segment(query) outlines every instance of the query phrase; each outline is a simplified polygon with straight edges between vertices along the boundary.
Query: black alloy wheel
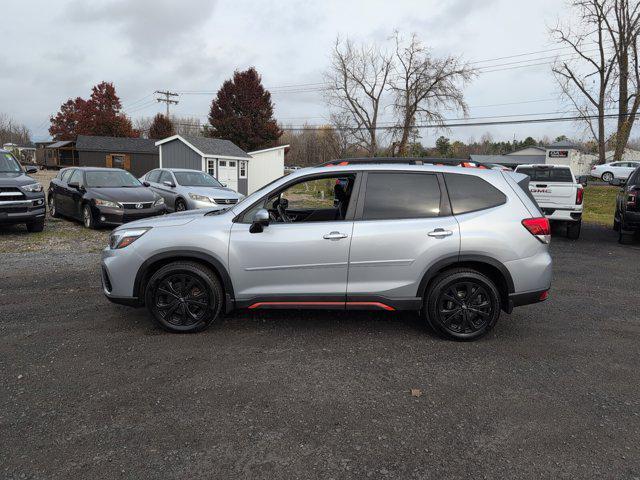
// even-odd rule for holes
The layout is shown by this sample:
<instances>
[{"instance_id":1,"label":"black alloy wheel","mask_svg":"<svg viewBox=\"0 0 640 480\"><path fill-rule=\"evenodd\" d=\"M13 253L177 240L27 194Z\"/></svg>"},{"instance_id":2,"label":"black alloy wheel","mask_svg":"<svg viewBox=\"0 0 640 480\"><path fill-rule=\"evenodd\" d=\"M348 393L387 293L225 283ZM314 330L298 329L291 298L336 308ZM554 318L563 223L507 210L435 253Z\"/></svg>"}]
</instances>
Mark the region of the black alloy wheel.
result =
<instances>
[{"instance_id":1,"label":"black alloy wheel","mask_svg":"<svg viewBox=\"0 0 640 480\"><path fill-rule=\"evenodd\" d=\"M500 313L500 299L498 291L492 281L484 275L474 270L456 269L444 273L435 280L427 301L427 317L433 328L443 336L457 340L474 340L486 334L496 323Z\"/></svg>"},{"instance_id":2,"label":"black alloy wheel","mask_svg":"<svg viewBox=\"0 0 640 480\"><path fill-rule=\"evenodd\" d=\"M184 333L200 331L207 327L218 317L222 304L222 289L216 276L207 268L197 263L191 262L176 262L163 267L154 274L148 284L145 301L149 310L158 324L167 331Z\"/></svg>"},{"instance_id":3,"label":"black alloy wheel","mask_svg":"<svg viewBox=\"0 0 640 480\"><path fill-rule=\"evenodd\" d=\"M175 205L175 211L178 212L184 211L187 210L187 206L184 200L180 199L177 199Z\"/></svg>"}]
</instances>

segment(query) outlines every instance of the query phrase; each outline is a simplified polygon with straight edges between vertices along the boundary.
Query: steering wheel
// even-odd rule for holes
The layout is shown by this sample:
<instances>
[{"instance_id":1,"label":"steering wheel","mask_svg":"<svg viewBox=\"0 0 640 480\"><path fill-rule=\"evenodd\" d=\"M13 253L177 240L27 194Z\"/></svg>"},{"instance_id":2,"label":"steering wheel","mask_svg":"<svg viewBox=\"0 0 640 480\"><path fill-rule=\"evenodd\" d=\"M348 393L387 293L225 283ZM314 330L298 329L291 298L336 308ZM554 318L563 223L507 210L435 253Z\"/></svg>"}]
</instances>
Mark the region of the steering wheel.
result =
<instances>
[{"instance_id":1,"label":"steering wheel","mask_svg":"<svg viewBox=\"0 0 640 480\"><path fill-rule=\"evenodd\" d=\"M279 216L281 221L285 223L290 223L291 221L290 217L287 215L286 210L288 207L288 200L285 198L278 198L273 204L273 206L276 210Z\"/></svg>"}]
</instances>

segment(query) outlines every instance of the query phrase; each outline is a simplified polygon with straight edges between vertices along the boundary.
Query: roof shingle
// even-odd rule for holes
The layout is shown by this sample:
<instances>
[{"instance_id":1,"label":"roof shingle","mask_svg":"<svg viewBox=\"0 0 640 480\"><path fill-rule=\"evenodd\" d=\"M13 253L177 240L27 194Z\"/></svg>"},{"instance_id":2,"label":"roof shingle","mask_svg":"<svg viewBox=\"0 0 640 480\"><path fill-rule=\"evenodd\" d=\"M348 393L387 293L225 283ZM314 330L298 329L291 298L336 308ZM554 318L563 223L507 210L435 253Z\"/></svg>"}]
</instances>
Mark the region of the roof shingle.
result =
<instances>
[{"instance_id":1,"label":"roof shingle","mask_svg":"<svg viewBox=\"0 0 640 480\"><path fill-rule=\"evenodd\" d=\"M155 140L151 139L118 137L92 136L78 135L76 142L76 150L108 152L153 153L158 153L158 147L155 146Z\"/></svg>"},{"instance_id":2,"label":"roof shingle","mask_svg":"<svg viewBox=\"0 0 640 480\"><path fill-rule=\"evenodd\" d=\"M207 137L186 136L180 135L183 139L199 150L204 154L208 156L222 156L246 158L252 158L246 152L232 142L228 140L219 139Z\"/></svg>"}]
</instances>

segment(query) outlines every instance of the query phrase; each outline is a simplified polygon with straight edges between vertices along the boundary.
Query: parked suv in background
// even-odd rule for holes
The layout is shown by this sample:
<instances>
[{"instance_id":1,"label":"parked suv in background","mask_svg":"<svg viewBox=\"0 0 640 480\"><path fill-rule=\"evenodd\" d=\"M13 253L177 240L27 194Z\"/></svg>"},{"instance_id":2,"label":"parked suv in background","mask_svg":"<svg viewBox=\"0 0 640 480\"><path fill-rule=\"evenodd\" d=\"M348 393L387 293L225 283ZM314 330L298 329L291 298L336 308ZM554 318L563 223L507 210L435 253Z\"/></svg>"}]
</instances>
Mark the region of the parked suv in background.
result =
<instances>
[{"instance_id":1,"label":"parked suv in background","mask_svg":"<svg viewBox=\"0 0 640 480\"><path fill-rule=\"evenodd\" d=\"M114 302L135 306L145 305L160 326L174 332L191 332L205 329L224 312L239 308L257 309L292 308L407 310L420 311L438 333L457 340L479 339L495 325L501 310L511 312L514 307L546 300L552 273L548 244L550 239L549 224L528 192L528 176L503 171L421 164L422 159L402 159L403 164L392 159L341 160L339 166L330 165L301 169L264 187L238 204L223 209L190 211L138 222L115 229L102 257L102 278L105 295Z\"/></svg>"},{"instance_id":2,"label":"parked suv in background","mask_svg":"<svg viewBox=\"0 0 640 480\"><path fill-rule=\"evenodd\" d=\"M613 228L619 232L619 242L624 243L633 236L636 232L640 230L640 166L629 176L628 180L617 180L612 181L612 185L623 187L617 194Z\"/></svg>"},{"instance_id":3,"label":"parked suv in background","mask_svg":"<svg viewBox=\"0 0 640 480\"><path fill-rule=\"evenodd\" d=\"M217 179L206 173L198 170L180 169L159 169L153 170L144 175L140 180L148 184L154 192L162 196L169 211L181 211L202 208L210 208L214 206L225 206L235 204L245 196L225 187Z\"/></svg>"},{"instance_id":4,"label":"parked suv in background","mask_svg":"<svg viewBox=\"0 0 640 480\"><path fill-rule=\"evenodd\" d=\"M82 167L64 168L50 183L48 194L49 211L52 217L66 216L82 221L86 228L96 228L102 225L117 225L152 216L163 215L166 211L163 198L154 193L150 188L146 187L126 170L114 168Z\"/></svg>"},{"instance_id":5,"label":"parked suv in background","mask_svg":"<svg viewBox=\"0 0 640 480\"><path fill-rule=\"evenodd\" d=\"M536 165L521 165L516 168L516 172L527 175L530 179L529 190L548 219L552 221L565 224L568 239L578 239L580 235L583 205L584 186L577 182L570 168L565 166L534 164Z\"/></svg>"},{"instance_id":6,"label":"parked suv in background","mask_svg":"<svg viewBox=\"0 0 640 480\"><path fill-rule=\"evenodd\" d=\"M33 166L22 167L9 151L0 149L0 225L17 224L25 224L29 232L39 232L43 230L46 212L44 191L43 186L28 175L37 172L37 167Z\"/></svg>"}]
</instances>

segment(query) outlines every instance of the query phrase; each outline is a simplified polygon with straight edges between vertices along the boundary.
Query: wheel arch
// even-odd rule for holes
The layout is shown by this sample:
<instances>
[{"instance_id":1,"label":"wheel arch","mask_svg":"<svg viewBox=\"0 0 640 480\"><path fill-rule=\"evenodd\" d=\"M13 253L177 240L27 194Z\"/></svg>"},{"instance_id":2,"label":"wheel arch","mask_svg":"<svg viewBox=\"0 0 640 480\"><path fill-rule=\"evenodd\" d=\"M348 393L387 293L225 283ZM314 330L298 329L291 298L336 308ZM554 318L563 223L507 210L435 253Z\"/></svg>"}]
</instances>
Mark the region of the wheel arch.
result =
<instances>
[{"instance_id":1,"label":"wheel arch","mask_svg":"<svg viewBox=\"0 0 640 480\"><path fill-rule=\"evenodd\" d=\"M234 296L234 292L231 278L226 268L221 261L212 255L201 251L184 249L185 250L175 250L159 253L151 257L144 262L138 270L134 283L134 296L136 296L141 304L144 302L144 290L149 280L154 273L167 264L179 261L191 261L199 263L211 269L218 278L222 285L225 297L225 307L228 313L233 307Z\"/></svg>"},{"instance_id":2,"label":"wheel arch","mask_svg":"<svg viewBox=\"0 0 640 480\"><path fill-rule=\"evenodd\" d=\"M501 296L501 304L508 313L510 309L509 295L514 293L515 289L513 279L510 273L504 264L492 257L480 255L460 255L445 258L432 265L424 274L418 288L417 296L423 298L436 277L440 274L453 268L471 268L485 275L494 282Z\"/></svg>"}]
</instances>

